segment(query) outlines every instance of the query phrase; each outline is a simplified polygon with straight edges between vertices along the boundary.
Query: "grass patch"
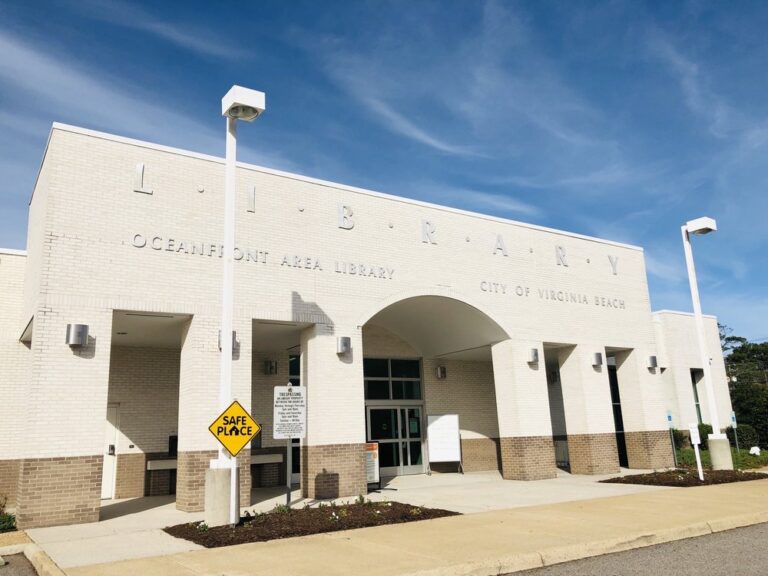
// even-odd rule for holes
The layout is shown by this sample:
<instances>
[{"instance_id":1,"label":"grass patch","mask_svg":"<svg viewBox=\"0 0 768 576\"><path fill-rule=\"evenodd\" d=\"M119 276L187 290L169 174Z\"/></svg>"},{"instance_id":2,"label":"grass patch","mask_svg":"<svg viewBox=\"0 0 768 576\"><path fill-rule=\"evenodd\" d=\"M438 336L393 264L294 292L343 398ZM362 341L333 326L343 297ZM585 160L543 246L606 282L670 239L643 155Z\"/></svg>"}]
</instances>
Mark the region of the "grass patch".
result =
<instances>
[{"instance_id":1,"label":"grass patch","mask_svg":"<svg viewBox=\"0 0 768 576\"><path fill-rule=\"evenodd\" d=\"M762 450L760 456L756 456L749 454L749 450L743 449L738 451L734 448L731 449L734 467L739 470L746 470L765 467L768 466L768 450ZM688 468L696 468L696 462L694 449L690 448L676 450L678 466ZM709 451L705 450L700 451L703 468L711 468L711 460Z\"/></svg>"}]
</instances>

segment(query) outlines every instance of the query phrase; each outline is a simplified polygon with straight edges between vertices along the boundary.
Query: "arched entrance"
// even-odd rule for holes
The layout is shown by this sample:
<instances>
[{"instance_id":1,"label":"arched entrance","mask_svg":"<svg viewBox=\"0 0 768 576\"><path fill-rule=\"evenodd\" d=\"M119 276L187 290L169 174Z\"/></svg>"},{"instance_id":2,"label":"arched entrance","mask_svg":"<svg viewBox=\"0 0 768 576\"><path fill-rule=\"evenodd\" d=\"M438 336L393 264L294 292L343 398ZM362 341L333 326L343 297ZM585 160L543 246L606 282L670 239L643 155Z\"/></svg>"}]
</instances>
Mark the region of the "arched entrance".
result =
<instances>
[{"instance_id":1,"label":"arched entrance","mask_svg":"<svg viewBox=\"0 0 768 576\"><path fill-rule=\"evenodd\" d=\"M424 473L428 465L439 470L444 464L428 463L427 415L458 414L461 433L461 444L465 470L492 470L500 467L499 434L491 346L509 338L507 332L485 312L455 297L427 294L410 296L388 304L369 318L363 326L363 360L367 441L378 441L382 476Z\"/></svg>"}]
</instances>

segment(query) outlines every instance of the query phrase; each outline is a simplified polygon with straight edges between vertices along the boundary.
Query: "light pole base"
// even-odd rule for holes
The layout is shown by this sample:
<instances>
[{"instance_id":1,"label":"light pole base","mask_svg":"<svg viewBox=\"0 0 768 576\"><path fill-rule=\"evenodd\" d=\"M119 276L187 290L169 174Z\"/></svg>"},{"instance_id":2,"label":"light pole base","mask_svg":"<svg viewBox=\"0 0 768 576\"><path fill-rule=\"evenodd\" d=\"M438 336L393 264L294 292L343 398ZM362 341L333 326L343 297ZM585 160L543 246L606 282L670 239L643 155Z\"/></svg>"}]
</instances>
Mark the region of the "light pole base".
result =
<instances>
[{"instance_id":1,"label":"light pole base","mask_svg":"<svg viewBox=\"0 0 768 576\"><path fill-rule=\"evenodd\" d=\"M716 435L713 434L708 436L708 446L713 470L732 470L734 469L730 444L726 436L722 434Z\"/></svg>"},{"instance_id":2,"label":"light pole base","mask_svg":"<svg viewBox=\"0 0 768 576\"><path fill-rule=\"evenodd\" d=\"M232 470L228 468L211 468L206 470L205 477L204 521L207 526L211 527L229 525L230 519L231 474Z\"/></svg>"}]
</instances>

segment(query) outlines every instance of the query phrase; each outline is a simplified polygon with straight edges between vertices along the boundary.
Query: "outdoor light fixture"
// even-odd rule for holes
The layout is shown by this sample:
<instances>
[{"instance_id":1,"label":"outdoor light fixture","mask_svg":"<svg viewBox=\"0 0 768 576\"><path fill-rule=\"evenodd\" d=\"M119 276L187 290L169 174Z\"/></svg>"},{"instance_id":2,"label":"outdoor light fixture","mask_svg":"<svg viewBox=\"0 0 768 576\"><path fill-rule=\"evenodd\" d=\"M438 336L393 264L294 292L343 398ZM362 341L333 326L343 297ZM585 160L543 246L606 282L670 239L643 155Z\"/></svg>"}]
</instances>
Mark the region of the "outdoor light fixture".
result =
<instances>
[{"instance_id":1,"label":"outdoor light fixture","mask_svg":"<svg viewBox=\"0 0 768 576\"><path fill-rule=\"evenodd\" d=\"M710 359L707 349L705 331L690 238L691 235L704 235L717 230L716 221L709 217L701 217L684 223L681 229L695 320L703 379L707 395L710 420L712 431L708 438L711 460L713 469L733 469L733 463L729 443L726 436L721 431L711 372Z\"/></svg>"},{"instance_id":2,"label":"outdoor light fixture","mask_svg":"<svg viewBox=\"0 0 768 576\"><path fill-rule=\"evenodd\" d=\"M593 367L599 367L603 365L603 360L602 353L599 352L594 354L592 362Z\"/></svg>"},{"instance_id":3,"label":"outdoor light fixture","mask_svg":"<svg viewBox=\"0 0 768 576\"><path fill-rule=\"evenodd\" d=\"M236 331L232 330L232 348L234 349L236 346ZM219 330L218 335L218 347L220 351L222 350L221 331L222 330Z\"/></svg>"},{"instance_id":4,"label":"outdoor light fixture","mask_svg":"<svg viewBox=\"0 0 768 576\"><path fill-rule=\"evenodd\" d=\"M264 375L276 375L278 372L278 365L277 361L273 360L266 360L264 363Z\"/></svg>"},{"instance_id":5,"label":"outdoor light fixture","mask_svg":"<svg viewBox=\"0 0 768 576\"><path fill-rule=\"evenodd\" d=\"M532 364L538 363L539 359L539 355L538 350L537 348L530 348L528 356L527 363Z\"/></svg>"},{"instance_id":6,"label":"outdoor light fixture","mask_svg":"<svg viewBox=\"0 0 768 576\"><path fill-rule=\"evenodd\" d=\"M265 93L238 86L233 86L222 99L222 115L235 120L242 120L247 122L251 122L260 116L265 111Z\"/></svg>"},{"instance_id":7,"label":"outdoor light fixture","mask_svg":"<svg viewBox=\"0 0 768 576\"><path fill-rule=\"evenodd\" d=\"M336 351L337 355L342 355L347 353L351 351L351 337L337 337L337 349Z\"/></svg>"},{"instance_id":8,"label":"outdoor light fixture","mask_svg":"<svg viewBox=\"0 0 768 576\"><path fill-rule=\"evenodd\" d=\"M440 365L436 367L436 378L439 380L445 380L447 376L447 371L446 366L442 365Z\"/></svg>"},{"instance_id":9,"label":"outdoor light fixture","mask_svg":"<svg viewBox=\"0 0 768 576\"><path fill-rule=\"evenodd\" d=\"M89 326L84 324L67 324L66 329L66 344L72 347L86 346L88 340Z\"/></svg>"},{"instance_id":10,"label":"outdoor light fixture","mask_svg":"<svg viewBox=\"0 0 768 576\"><path fill-rule=\"evenodd\" d=\"M648 368L653 369L654 369L658 367L658 363L657 356L653 355L650 355L648 359Z\"/></svg>"}]
</instances>

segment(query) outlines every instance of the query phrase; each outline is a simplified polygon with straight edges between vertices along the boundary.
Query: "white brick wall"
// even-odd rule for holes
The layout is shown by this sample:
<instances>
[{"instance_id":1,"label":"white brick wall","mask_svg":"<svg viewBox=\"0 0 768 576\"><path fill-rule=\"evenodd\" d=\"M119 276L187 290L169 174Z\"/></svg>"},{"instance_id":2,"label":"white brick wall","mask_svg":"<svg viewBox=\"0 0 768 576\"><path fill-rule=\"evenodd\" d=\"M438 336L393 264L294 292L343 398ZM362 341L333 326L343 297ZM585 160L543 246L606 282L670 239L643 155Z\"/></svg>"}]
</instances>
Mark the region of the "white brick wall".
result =
<instances>
[{"instance_id":1,"label":"white brick wall","mask_svg":"<svg viewBox=\"0 0 768 576\"><path fill-rule=\"evenodd\" d=\"M112 350L110 369L108 403L119 403L119 430L117 446L117 453L166 452L168 448L168 437L178 432L178 410L180 351L171 349L114 346Z\"/></svg>"},{"instance_id":2,"label":"white brick wall","mask_svg":"<svg viewBox=\"0 0 768 576\"><path fill-rule=\"evenodd\" d=\"M26 258L23 254L0 251L0 459L18 459L23 453L23 447L19 441L23 435L19 427L20 423L17 416L23 413L27 400L27 391L31 353L25 344L18 341L25 326L22 314L23 287Z\"/></svg>"},{"instance_id":3,"label":"white brick wall","mask_svg":"<svg viewBox=\"0 0 768 576\"><path fill-rule=\"evenodd\" d=\"M672 412L675 427L685 429L692 423L697 422L690 372L691 369L702 369L695 328L695 320L692 314L679 312L661 311L654 313L654 324L660 346L659 366L664 368L662 378L664 382L666 408ZM728 385L716 317L705 315L704 320L708 352L708 356L712 359L711 370L720 422L722 427L730 426L730 413L732 409L728 389ZM709 406L703 380L698 386L701 413L703 422L709 423Z\"/></svg>"}]
</instances>

